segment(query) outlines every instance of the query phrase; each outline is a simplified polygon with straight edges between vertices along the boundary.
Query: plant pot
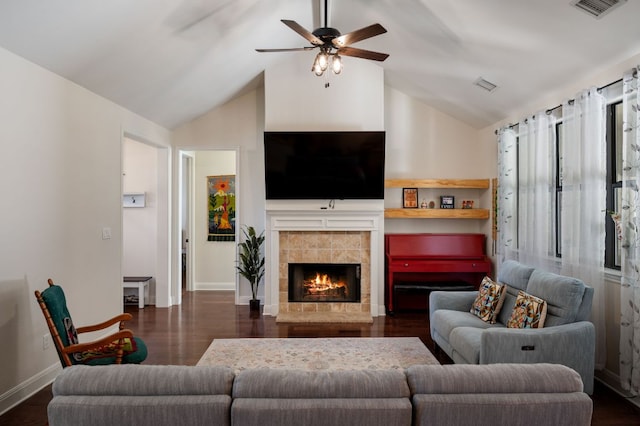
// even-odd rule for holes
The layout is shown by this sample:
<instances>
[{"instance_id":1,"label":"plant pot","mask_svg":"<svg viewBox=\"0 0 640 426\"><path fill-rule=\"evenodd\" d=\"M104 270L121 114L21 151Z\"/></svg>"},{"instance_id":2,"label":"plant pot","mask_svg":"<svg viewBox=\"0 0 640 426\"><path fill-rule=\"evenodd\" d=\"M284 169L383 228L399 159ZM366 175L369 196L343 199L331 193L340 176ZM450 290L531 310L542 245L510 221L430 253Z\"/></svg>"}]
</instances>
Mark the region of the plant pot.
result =
<instances>
[{"instance_id":1,"label":"plant pot","mask_svg":"<svg viewBox=\"0 0 640 426\"><path fill-rule=\"evenodd\" d=\"M249 302L250 313L253 314L258 314L259 316L260 310L260 300L258 299L251 299Z\"/></svg>"}]
</instances>

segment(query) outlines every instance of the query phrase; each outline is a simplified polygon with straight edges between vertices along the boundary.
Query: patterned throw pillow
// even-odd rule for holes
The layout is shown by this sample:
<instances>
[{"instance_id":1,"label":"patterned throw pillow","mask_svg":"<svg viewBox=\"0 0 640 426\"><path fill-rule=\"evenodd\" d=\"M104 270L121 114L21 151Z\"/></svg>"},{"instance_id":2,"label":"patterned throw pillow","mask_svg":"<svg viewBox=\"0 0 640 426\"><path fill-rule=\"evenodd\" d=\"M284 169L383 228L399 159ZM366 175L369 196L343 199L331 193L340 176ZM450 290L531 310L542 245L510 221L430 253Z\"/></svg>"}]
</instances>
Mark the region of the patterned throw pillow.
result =
<instances>
[{"instance_id":1,"label":"patterned throw pillow","mask_svg":"<svg viewBox=\"0 0 640 426\"><path fill-rule=\"evenodd\" d=\"M506 325L509 328L543 328L546 317L547 309L547 304L544 300L520 290L517 297L511 316Z\"/></svg>"},{"instance_id":2,"label":"patterned throw pillow","mask_svg":"<svg viewBox=\"0 0 640 426\"><path fill-rule=\"evenodd\" d=\"M506 290L507 286L495 282L488 277L485 277L480 286L478 294L471 308L470 312L486 322L494 324L506 297Z\"/></svg>"}]
</instances>

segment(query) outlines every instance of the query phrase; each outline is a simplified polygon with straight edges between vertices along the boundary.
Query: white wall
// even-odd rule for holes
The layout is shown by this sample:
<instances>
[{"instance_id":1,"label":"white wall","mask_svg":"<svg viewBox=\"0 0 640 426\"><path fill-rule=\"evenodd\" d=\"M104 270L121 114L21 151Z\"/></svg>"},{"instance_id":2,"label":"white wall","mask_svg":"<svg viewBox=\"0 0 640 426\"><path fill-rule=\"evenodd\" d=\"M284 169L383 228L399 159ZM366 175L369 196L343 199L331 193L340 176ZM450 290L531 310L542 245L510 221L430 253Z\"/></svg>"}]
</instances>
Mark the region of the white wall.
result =
<instances>
[{"instance_id":1,"label":"white wall","mask_svg":"<svg viewBox=\"0 0 640 426\"><path fill-rule=\"evenodd\" d=\"M125 137L123 144L122 189L123 193L145 193L145 206L141 208L123 208L122 214L123 220L123 255L122 272L124 276L153 276L149 288L149 304L155 304L155 284L157 275L158 241L158 213L159 207L165 207L158 205L158 163L157 148ZM137 290L127 290L126 292L135 294Z\"/></svg>"},{"instance_id":2,"label":"white wall","mask_svg":"<svg viewBox=\"0 0 640 426\"><path fill-rule=\"evenodd\" d=\"M344 71L336 77L331 71L326 71L324 76L318 77L309 70L317 51L299 54L283 56L283 61L265 70L265 128L270 131L307 130L358 130L377 131L384 130L384 96L383 71L381 67L371 61L354 58L343 58ZM329 87L325 87L325 83L329 83Z\"/></svg>"},{"instance_id":3,"label":"white wall","mask_svg":"<svg viewBox=\"0 0 640 426\"><path fill-rule=\"evenodd\" d=\"M34 298L34 290L45 290L49 276L64 287L71 312L77 325L97 323L122 311L121 262L121 146L124 131L161 144L169 145L168 131L64 79L5 50L0 48L0 91L2 98L0 105L2 152L0 156L0 208L0 338L4 348L0 353L0 413L45 384L59 371L60 365L53 346L43 351L43 336L48 333L43 316ZM111 228L111 239L104 241L101 237L103 227Z\"/></svg>"},{"instance_id":4,"label":"white wall","mask_svg":"<svg viewBox=\"0 0 640 426\"><path fill-rule=\"evenodd\" d=\"M262 138L264 130L264 91L260 89L251 91L241 96L189 123L176 129L173 134L173 143L176 150L205 150L210 149L239 150L239 166L236 172L237 203L238 215L236 224L239 229L244 223L253 226L259 231L264 229L264 174ZM251 291L248 283L241 281L236 299L247 303L251 296ZM177 177L173 185L177 185ZM173 214L177 219L177 211ZM265 290L261 288L261 295ZM174 190L177 195L177 186Z\"/></svg>"},{"instance_id":5,"label":"white wall","mask_svg":"<svg viewBox=\"0 0 640 426\"><path fill-rule=\"evenodd\" d=\"M236 277L236 247L237 241L228 242L216 241L208 241L208 200L207 177L219 175L236 175L236 151L228 150L217 150L213 151L196 151L195 156L195 222L193 239L194 243L195 269L194 284L195 290L235 290ZM238 229L236 235L241 235Z\"/></svg>"},{"instance_id":6,"label":"white wall","mask_svg":"<svg viewBox=\"0 0 640 426\"><path fill-rule=\"evenodd\" d=\"M435 179L442 178L465 179L481 179L495 177L495 160L496 152L493 144L480 143L477 136L477 130L399 91L386 86L385 93L385 125L387 133L386 179ZM384 230L388 233L415 232L459 232L484 233L490 236L489 220L419 219L386 219ZM480 208L491 208L490 190L439 190L419 189L420 200L434 200L438 206L440 195L453 195L457 201L464 199L478 199ZM402 199L401 188L387 188L385 192L385 207L400 208Z\"/></svg>"}]
</instances>

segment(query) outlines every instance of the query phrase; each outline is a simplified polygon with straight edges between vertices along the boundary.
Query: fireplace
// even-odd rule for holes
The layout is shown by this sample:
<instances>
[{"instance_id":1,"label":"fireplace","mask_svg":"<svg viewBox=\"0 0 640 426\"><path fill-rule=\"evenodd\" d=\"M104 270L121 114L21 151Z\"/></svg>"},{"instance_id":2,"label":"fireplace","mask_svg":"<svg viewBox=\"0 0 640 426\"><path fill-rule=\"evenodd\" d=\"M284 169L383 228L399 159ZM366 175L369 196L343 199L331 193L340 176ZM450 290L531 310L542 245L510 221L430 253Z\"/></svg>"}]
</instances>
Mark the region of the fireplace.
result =
<instances>
[{"instance_id":1,"label":"fireplace","mask_svg":"<svg viewBox=\"0 0 640 426\"><path fill-rule=\"evenodd\" d=\"M361 268L360 264L324 263L288 263L288 281L289 285L288 296L288 302L301 302L322 303L331 302L360 303L360 290Z\"/></svg>"},{"instance_id":2,"label":"fireplace","mask_svg":"<svg viewBox=\"0 0 640 426\"><path fill-rule=\"evenodd\" d=\"M266 290L265 315L277 315L276 322L283 323L291 322L312 323L318 322L363 323L373 323L373 317L384 311L384 304L379 304L383 299L379 296L383 289L379 281L383 282L382 247L380 236L383 232L383 202L366 200L359 204L357 209L349 210L313 211L267 206L266 259ZM289 293L289 263L297 264L360 264L360 279L359 302L340 301L326 302L290 302ZM364 210L359 207L363 203L370 207Z\"/></svg>"}]
</instances>

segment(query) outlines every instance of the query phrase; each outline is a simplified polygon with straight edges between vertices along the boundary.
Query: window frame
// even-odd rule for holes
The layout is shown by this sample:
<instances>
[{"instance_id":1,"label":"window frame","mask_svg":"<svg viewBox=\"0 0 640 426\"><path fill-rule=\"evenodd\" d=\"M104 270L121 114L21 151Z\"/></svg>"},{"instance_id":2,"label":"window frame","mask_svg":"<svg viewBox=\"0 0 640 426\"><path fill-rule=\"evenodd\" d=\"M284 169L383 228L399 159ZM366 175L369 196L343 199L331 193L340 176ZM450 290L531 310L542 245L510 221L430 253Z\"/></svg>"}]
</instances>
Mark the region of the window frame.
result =
<instances>
[{"instance_id":1,"label":"window frame","mask_svg":"<svg viewBox=\"0 0 640 426\"><path fill-rule=\"evenodd\" d=\"M617 137L622 137L622 131L617 125L617 114L622 114L622 100L607 104L606 119L607 175L606 181L607 189L606 210L607 212L617 211L616 205L620 197L615 195L621 193L622 187L622 180L616 180L618 173L617 167L618 163L618 156L622 156L622 152L618 153L616 141ZM617 270L621 270L621 265L616 262L621 249L620 243L617 241L615 225L609 214L605 214L605 268Z\"/></svg>"}]
</instances>

